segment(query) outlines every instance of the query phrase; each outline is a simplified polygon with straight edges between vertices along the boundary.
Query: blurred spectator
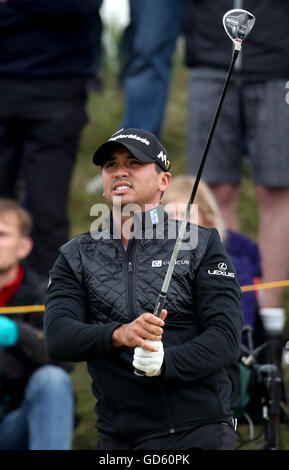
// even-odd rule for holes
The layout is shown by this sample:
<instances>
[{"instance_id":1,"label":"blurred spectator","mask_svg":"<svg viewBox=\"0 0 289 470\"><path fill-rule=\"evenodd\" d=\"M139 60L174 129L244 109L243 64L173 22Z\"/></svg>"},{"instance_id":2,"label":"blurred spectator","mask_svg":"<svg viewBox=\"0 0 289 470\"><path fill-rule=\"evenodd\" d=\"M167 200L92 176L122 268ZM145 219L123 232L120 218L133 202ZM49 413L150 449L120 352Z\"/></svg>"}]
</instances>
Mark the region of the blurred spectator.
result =
<instances>
[{"instance_id":1,"label":"blurred spectator","mask_svg":"<svg viewBox=\"0 0 289 470\"><path fill-rule=\"evenodd\" d=\"M289 16L289 2L266 0L261 2L254 0L250 2L225 0L214 2L210 0L186 0L185 22L186 64L191 68L189 86L188 141L189 173L196 174L230 64L232 52L232 44L223 29L222 19L225 12L233 8L245 8L255 15L256 22L241 51L226 96L203 173L203 179L210 185L221 209L226 226L237 232L239 228L237 210L239 199L242 168L242 157L247 156L256 192L259 215L259 229L258 240L262 261L263 283L287 279L289 259L289 245L288 241L289 223L289 196L288 192L289 178L289 106L286 100L289 72L288 38ZM279 308L282 300L282 288L276 288L265 291L263 307Z\"/></svg>"},{"instance_id":2,"label":"blurred spectator","mask_svg":"<svg viewBox=\"0 0 289 470\"><path fill-rule=\"evenodd\" d=\"M41 277L48 278L48 271L56 259L59 248L69 237L68 199L70 183L81 131L87 120L85 107L87 98L87 88L88 78L94 74L96 61L95 54L99 9L102 0L48 0L0 0L0 29L1 33L0 64L0 196L18 198L33 216L34 222L33 234L34 248L29 258L29 264Z\"/></svg>"},{"instance_id":3,"label":"blurred spectator","mask_svg":"<svg viewBox=\"0 0 289 470\"><path fill-rule=\"evenodd\" d=\"M124 33L121 45L120 54L122 64L121 79L123 83L125 96L125 110L121 127L126 128L138 128L150 131L159 137L161 132L169 90L170 83L172 58L178 36L181 32L182 24L184 0L158 0L157 3L153 0L142 2L138 0L129 0L130 12L130 23Z\"/></svg>"},{"instance_id":4,"label":"blurred spectator","mask_svg":"<svg viewBox=\"0 0 289 470\"><path fill-rule=\"evenodd\" d=\"M222 241L235 267L240 285L253 285L261 275L261 262L258 247L252 240L240 233L226 229L221 213L214 196L207 184L201 180L199 184L195 199L194 204L198 204L197 218L194 216L195 212L191 209L191 221L198 224L209 228L214 227L218 229ZM164 194L162 201L166 211L171 218L183 219L191 193L194 184L195 178L188 175L180 175L173 178L171 184ZM249 325L254 329L255 343L260 344L264 339L264 331L258 314L259 306L256 293L251 291L242 294L242 298L244 325Z\"/></svg>"},{"instance_id":5,"label":"blurred spectator","mask_svg":"<svg viewBox=\"0 0 289 470\"><path fill-rule=\"evenodd\" d=\"M95 14L94 42L93 59L92 63L90 76L87 83L88 93L92 91L98 93L102 93L103 83L103 76L102 72L103 66L102 36L103 32L103 25L101 16L100 11L104 0L98 0L98 8Z\"/></svg>"},{"instance_id":6,"label":"blurred spectator","mask_svg":"<svg viewBox=\"0 0 289 470\"><path fill-rule=\"evenodd\" d=\"M71 448L74 420L74 396L68 371L72 371L72 365L68 363L52 363L47 354L42 331L42 313L23 314L12 314L8 317L0 316L0 346L3 347L0 352L0 450L20 449L25 450L63 450ZM32 222L29 213L18 205L15 201L7 199L0 199L0 307L40 304L44 303L44 295L39 290L39 285L34 276L30 271L23 267L22 261L27 257L33 245L30 233Z\"/></svg>"}]
</instances>

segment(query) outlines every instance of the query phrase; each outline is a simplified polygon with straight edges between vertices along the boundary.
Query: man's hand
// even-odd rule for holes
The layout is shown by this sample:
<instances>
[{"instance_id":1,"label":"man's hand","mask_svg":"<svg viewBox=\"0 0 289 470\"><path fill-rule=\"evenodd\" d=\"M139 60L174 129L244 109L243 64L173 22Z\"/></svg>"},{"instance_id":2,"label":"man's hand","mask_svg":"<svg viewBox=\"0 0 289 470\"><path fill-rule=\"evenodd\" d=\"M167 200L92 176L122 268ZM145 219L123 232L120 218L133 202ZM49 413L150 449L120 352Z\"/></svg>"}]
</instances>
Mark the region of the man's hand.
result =
<instances>
[{"instance_id":1,"label":"man's hand","mask_svg":"<svg viewBox=\"0 0 289 470\"><path fill-rule=\"evenodd\" d=\"M161 316L159 317L147 312L141 315L130 323L122 325L119 328L115 329L112 335L112 346L115 347L126 346L133 347L138 346L148 351L157 352L158 349L154 342L161 341L163 332L164 320L167 314L167 310L162 310ZM149 339L152 343L145 341Z\"/></svg>"},{"instance_id":2,"label":"man's hand","mask_svg":"<svg viewBox=\"0 0 289 470\"><path fill-rule=\"evenodd\" d=\"M133 365L136 370L143 371L147 377L160 375L164 357L163 345L162 341L154 341L146 340L146 342L158 348L158 352L152 352L140 347L136 347L134 352Z\"/></svg>"}]
</instances>

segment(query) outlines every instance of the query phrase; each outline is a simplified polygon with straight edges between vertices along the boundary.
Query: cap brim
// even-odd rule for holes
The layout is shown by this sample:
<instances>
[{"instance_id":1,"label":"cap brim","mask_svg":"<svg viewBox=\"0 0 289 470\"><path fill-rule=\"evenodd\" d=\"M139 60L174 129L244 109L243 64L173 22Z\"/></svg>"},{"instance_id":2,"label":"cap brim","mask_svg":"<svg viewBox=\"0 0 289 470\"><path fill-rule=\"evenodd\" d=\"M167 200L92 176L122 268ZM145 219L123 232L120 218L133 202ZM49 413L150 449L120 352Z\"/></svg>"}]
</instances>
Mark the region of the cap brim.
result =
<instances>
[{"instance_id":1,"label":"cap brim","mask_svg":"<svg viewBox=\"0 0 289 470\"><path fill-rule=\"evenodd\" d=\"M93 156L93 163L96 165L102 166L109 157L109 153L115 148L120 145L121 145L130 151L133 156L134 156L139 160L148 163L157 163L156 161L144 153L132 146L118 141L108 141L101 145L96 151Z\"/></svg>"}]
</instances>

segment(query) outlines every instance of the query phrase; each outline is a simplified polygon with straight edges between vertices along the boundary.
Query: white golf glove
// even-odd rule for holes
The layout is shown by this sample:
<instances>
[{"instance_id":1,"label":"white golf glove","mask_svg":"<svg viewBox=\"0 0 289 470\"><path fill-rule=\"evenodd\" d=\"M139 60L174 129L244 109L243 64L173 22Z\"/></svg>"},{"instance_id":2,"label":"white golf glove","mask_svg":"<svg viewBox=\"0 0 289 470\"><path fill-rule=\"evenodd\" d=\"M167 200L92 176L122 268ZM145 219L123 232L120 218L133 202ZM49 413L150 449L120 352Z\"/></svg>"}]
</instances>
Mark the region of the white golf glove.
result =
<instances>
[{"instance_id":1,"label":"white golf glove","mask_svg":"<svg viewBox=\"0 0 289 470\"><path fill-rule=\"evenodd\" d=\"M156 341L146 340L148 343L157 347L159 351L155 352L149 351L140 347L135 347L134 353L133 364L134 368L145 372L145 375L149 377L156 376L160 375L163 362L164 358L164 354L163 345L162 341Z\"/></svg>"}]
</instances>

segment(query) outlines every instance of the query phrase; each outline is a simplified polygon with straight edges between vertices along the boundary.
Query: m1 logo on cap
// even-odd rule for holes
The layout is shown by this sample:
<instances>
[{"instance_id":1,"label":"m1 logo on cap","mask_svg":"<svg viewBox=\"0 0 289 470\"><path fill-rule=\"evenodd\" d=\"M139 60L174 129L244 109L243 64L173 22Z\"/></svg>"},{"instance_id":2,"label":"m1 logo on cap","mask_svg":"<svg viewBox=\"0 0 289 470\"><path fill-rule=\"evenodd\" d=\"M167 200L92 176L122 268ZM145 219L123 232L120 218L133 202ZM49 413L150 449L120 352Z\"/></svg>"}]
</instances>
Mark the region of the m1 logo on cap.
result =
<instances>
[{"instance_id":1,"label":"m1 logo on cap","mask_svg":"<svg viewBox=\"0 0 289 470\"><path fill-rule=\"evenodd\" d=\"M161 159L164 163L165 164L165 168L168 169L170 165L170 163L168 159L167 160L167 156L162 150L157 156L157 158Z\"/></svg>"}]
</instances>

